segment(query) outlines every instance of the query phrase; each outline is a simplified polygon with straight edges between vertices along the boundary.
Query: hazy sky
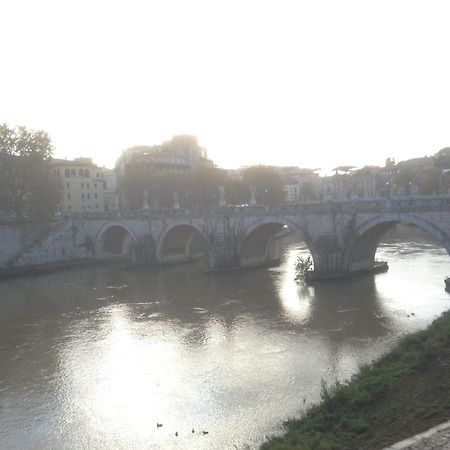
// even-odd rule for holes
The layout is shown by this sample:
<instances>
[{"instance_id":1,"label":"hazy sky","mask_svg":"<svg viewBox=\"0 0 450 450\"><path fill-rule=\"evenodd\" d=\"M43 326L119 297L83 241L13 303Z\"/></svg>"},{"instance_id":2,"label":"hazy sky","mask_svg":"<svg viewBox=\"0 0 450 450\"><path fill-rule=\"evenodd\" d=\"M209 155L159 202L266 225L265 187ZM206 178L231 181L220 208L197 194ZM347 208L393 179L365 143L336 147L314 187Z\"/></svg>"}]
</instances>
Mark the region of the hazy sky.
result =
<instances>
[{"instance_id":1,"label":"hazy sky","mask_svg":"<svg viewBox=\"0 0 450 450\"><path fill-rule=\"evenodd\" d=\"M157 144L175 134L195 134L217 164L228 168L257 163L323 168L343 164L383 164L386 157L393 156L398 160L433 153L450 144L450 1L403 1L199 0L107 0L0 0L0 59L0 122L48 130L59 157L93 156L97 163L112 166L123 148L139 144Z\"/></svg>"}]
</instances>

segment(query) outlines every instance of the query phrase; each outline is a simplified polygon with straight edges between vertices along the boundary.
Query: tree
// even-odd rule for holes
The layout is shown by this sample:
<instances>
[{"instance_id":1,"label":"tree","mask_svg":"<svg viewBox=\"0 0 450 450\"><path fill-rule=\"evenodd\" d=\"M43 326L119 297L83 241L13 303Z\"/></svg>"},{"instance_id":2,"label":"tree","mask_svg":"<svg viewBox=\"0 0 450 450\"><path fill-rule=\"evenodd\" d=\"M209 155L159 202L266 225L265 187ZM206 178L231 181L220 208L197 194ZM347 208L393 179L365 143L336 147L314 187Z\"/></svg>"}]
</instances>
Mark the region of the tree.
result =
<instances>
[{"instance_id":1,"label":"tree","mask_svg":"<svg viewBox=\"0 0 450 450\"><path fill-rule=\"evenodd\" d=\"M62 187L59 177L52 177L50 163L53 149L48 134L43 131L28 130L24 127L15 127L11 128L6 124L0 124L0 211L13 215L17 218L45 219L50 217L61 198Z\"/></svg>"},{"instance_id":2,"label":"tree","mask_svg":"<svg viewBox=\"0 0 450 450\"><path fill-rule=\"evenodd\" d=\"M398 174L394 179L395 184L409 191L411 185L416 182L416 178L413 171L410 167L406 166L402 166L399 170Z\"/></svg>"},{"instance_id":3,"label":"tree","mask_svg":"<svg viewBox=\"0 0 450 450\"><path fill-rule=\"evenodd\" d=\"M423 173L421 178L420 189L420 193L423 195L430 195L440 193L442 189L442 169L435 167L430 167L432 168L425 169Z\"/></svg>"},{"instance_id":4,"label":"tree","mask_svg":"<svg viewBox=\"0 0 450 450\"><path fill-rule=\"evenodd\" d=\"M245 187L240 179L231 179L229 176L226 184L225 185L227 196L227 200L230 205L241 205L249 202L249 189Z\"/></svg>"},{"instance_id":5,"label":"tree","mask_svg":"<svg viewBox=\"0 0 450 450\"><path fill-rule=\"evenodd\" d=\"M303 182L300 187L299 198L303 201L307 201L316 200L316 195L314 191L314 185L312 181L308 180L304 182Z\"/></svg>"},{"instance_id":6,"label":"tree","mask_svg":"<svg viewBox=\"0 0 450 450\"><path fill-rule=\"evenodd\" d=\"M121 188L124 192L127 208L133 210L138 210L142 208L144 191L148 191L152 206L163 207L172 207L174 203L174 193L178 193L178 199L181 207L189 208L219 206L219 186L225 187L226 199L229 205L237 205L248 203L250 196L250 186L254 185L257 191L256 198L258 202L262 204L283 202L284 198L283 183L282 177L276 168L271 166L256 166L246 169L241 180L231 178L225 170L212 167L200 167L195 171L179 173L162 172L154 167L153 162L131 161L126 168L124 175L120 179Z\"/></svg>"},{"instance_id":7,"label":"tree","mask_svg":"<svg viewBox=\"0 0 450 450\"><path fill-rule=\"evenodd\" d=\"M189 208L207 206L219 206L219 186L225 186L227 192L232 183L225 170L208 167L201 167L192 172L178 173L162 172L156 169L151 163L138 163L131 162L127 167L125 173L120 181L126 199L127 209L138 210L142 208L144 191L148 191L152 206L163 207L172 207L174 203L174 196L176 192L181 207Z\"/></svg>"},{"instance_id":8,"label":"tree","mask_svg":"<svg viewBox=\"0 0 450 450\"><path fill-rule=\"evenodd\" d=\"M442 149L434 155L435 162L435 166L442 169L449 169L450 167L450 147L447 147Z\"/></svg>"},{"instance_id":9,"label":"tree","mask_svg":"<svg viewBox=\"0 0 450 450\"><path fill-rule=\"evenodd\" d=\"M277 168L270 166L257 165L249 168L244 171L242 181L248 193L248 198L250 198L250 186L254 186L256 189L256 199L258 203L262 204L279 203L284 201L283 179Z\"/></svg>"}]
</instances>

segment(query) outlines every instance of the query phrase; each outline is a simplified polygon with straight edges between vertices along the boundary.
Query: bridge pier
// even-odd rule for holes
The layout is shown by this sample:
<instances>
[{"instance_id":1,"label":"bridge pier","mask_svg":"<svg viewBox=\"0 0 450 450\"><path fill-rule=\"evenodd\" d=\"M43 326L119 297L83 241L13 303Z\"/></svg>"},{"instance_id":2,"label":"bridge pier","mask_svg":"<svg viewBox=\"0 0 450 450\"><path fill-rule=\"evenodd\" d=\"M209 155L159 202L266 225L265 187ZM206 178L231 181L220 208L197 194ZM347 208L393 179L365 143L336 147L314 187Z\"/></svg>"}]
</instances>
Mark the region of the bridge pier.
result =
<instances>
[{"instance_id":1,"label":"bridge pier","mask_svg":"<svg viewBox=\"0 0 450 450\"><path fill-rule=\"evenodd\" d=\"M321 279L333 277L334 274L343 272L342 261L343 257L342 252L336 251L318 251L313 255L314 265L314 269L311 276L315 279Z\"/></svg>"},{"instance_id":2,"label":"bridge pier","mask_svg":"<svg viewBox=\"0 0 450 450\"><path fill-rule=\"evenodd\" d=\"M236 269L238 266L238 260L237 253L233 247L226 245L226 241L225 237L219 237L209 242L209 259L208 261L209 269L214 270L225 270Z\"/></svg>"},{"instance_id":3,"label":"bridge pier","mask_svg":"<svg viewBox=\"0 0 450 450\"><path fill-rule=\"evenodd\" d=\"M358 264L354 265L350 268L344 266L344 254L334 252L329 254L321 254L317 260L319 265L316 269L316 264L314 270L309 273L308 278L309 281L315 281L333 279L346 278L359 275L387 270L387 265L384 263L378 263L373 259L368 259L364 261L359 261Z\"/></svg>"}]
</instances>

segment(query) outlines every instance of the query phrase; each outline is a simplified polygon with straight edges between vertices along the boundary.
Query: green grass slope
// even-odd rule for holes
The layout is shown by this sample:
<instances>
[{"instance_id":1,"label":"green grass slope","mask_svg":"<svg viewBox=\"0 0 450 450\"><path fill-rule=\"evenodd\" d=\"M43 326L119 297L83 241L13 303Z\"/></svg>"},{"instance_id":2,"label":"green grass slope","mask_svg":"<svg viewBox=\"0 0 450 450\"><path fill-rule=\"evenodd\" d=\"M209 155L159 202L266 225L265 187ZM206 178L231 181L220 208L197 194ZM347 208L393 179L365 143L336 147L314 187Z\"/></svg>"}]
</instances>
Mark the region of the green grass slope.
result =
<instances>
[{"instance_id":1,"label":"green grass slope","mask_svg":"<svg viewBox=\"0 0 450 450\"><path fill-rule=\"evenodd\" d=\"M303 449L307 450L378 449L423 431L433 426L450 419L450 310L433 322L427 329L404 338L395 349L370 366L363 367L348 383L338 384L330 389L323 387L322 394L322 402L310 409L303 418L286 422L286 432L283 436L272 438L261 446L261 450L276 450Z\"/></svg>"}]
</instances>

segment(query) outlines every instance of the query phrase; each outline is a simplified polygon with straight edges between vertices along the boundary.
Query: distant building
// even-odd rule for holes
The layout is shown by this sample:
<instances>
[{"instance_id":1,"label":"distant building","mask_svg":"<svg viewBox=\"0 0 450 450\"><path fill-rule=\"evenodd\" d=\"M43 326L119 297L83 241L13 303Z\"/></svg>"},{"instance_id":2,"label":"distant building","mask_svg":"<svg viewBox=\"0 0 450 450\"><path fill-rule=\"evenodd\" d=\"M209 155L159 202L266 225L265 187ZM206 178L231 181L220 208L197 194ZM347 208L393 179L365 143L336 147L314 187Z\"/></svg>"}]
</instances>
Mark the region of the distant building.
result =
<instances>
[{"instance_id":1,"label":"distant building","mask_svg":"<svg viewBox=\"0 0 450 450\"><path fill-rule=\"evenodd\" d=\"M360 169L356 169L351 166L342 166L335 169L336 174L332 176L323 178L323 196L324 200L340 200L373 199L385 196L384 188L380 174L382 168L374 166L367 166ZM343 174L338 172L344 172Z\"/></svg>"},{"instance_id":2,"label":"distant building","mask_svg":"<svg viewBox=\"0 0 450 450\"><path fill-rule=\"evenodd\" d=\"M346 199L350 197L349 186L349 174L335 174L335 175L322 178L322 199L326 201L331 200L337 200Z\"/></svg>"},{"instance_id":3,"label":"distant building","mask_svg":"<svg viewBox=\"0 0 450 450\"><path fill-rule=\"evenodd\" d=\"M77 158L73 160L52 159L51 163L53 176L60 177L63 185L63 194L61 202L57 210L64 215L75 213L82 213L89 212L93 213L100 212L104 212L103 170L92 162L92 158Z\"/></svg>"},{"instance_id":4,"label":"distant building","mask_svg":"<svg viewBox=\"0 0 450 450\"><path fill-rule=\"evenodd\" d=\"M370 199L379 198L381 195L381 187L382 189L380 174L380 167L372 166L367 166L352 172L349 178L349 194L351 199Z\"/></svg>"},{"instance_id":5,"label":"distant building","mask_svg":"<svg viewBox=\"0 0 450 450\"><path fill-rule=\"evenodd\" d=\"M281 176L283 177L285 195L285 199L287 202L300 201L307 201L316 200L320 198L322 188L320 178L312 169L308 169L288 166L279 168Z\"/></svg>"},{"instance_id":6,"label":"distant building","mask_svg":"<svg viewBox=\"0 0 450 450\"><path fill-rule=\"evenodd\" d=\"M148 146L137 146L126 149L119 158L116 163L116 172L121 175L124 174L128 165L137 164L146 164L146 166L159 172L168 173L182 173L194 171L201 167L214 167L213 162L207 158L207 153L205 148L199 146L195 136L185 135L176 136L160 145Z\"/></svg>"},{"instance_id":7,"label":"distant building","mask_svg":"<svg viewBox=\"0 0 450 450\"><path fill-rule=\"evenodd\" d=\"M299 191L300 183L296 180L292 178L288 179L285 179L284 182L285 202L293 202L298 200L299 198Z\"/></svg>"},{"instance_id":8,"label":"distant building","mask_svg":"<svg viewBox=\"0 0 450 450\"><path fill-rule=\"evenodd\" d=\"M323 196L324 200L339 199L365 199L384 198L388 197L439 193L442 189L442 174L435 166L435 162L433 158L424 157L411 159L395 164L394 159L388 158L384 167L368 166L358 169L351 166L342 166L335 169L336 174L330 177L323 178Z\"/></svg>"}]
</instances>

